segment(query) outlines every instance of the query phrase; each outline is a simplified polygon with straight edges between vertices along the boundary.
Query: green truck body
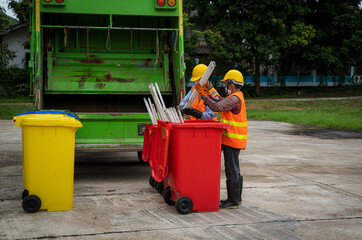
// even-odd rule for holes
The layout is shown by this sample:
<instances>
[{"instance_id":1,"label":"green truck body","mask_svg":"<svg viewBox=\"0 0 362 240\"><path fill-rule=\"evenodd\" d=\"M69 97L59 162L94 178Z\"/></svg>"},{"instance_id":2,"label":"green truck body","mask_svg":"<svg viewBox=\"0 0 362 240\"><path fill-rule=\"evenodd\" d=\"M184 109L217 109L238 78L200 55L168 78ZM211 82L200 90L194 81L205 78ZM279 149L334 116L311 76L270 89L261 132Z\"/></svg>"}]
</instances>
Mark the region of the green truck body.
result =
<instances>
[{"instance_id":1,"label":"green truck body","mask_svg":"<svg viewBox=\"0 0 362 240\"><path fill-rule=\"evenodd\" d=\"M143 102L143 97L151 97L148 86L152 83L157 83L168 106L176 106L184 87L183 39L182 16L182 1L174 0L140 0L136 1L114 0L33 0L30 26L31 38L31 53L29 65L32 69L31 84L35 110L54 109L68 110L78 114L83 125L76 133L76 150L81 151L102 151L106 150L125 151L142 151L144 122L151 122Z\"/></svg>"}]
</instances>

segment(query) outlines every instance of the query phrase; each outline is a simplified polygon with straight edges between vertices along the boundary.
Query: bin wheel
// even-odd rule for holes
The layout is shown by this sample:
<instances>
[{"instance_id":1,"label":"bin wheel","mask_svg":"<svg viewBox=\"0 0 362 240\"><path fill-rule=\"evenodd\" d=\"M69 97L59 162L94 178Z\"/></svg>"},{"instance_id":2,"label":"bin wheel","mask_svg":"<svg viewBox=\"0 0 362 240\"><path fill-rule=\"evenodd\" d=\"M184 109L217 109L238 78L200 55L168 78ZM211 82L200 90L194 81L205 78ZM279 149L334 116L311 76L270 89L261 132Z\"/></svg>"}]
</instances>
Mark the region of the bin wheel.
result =
<instances>
[{"instance_id":1,"label":"bin wheel","mask_svg":"<svg viewBox=\"0 0 362 240\"><path fill-rule=\"evenodd\" d=\"M30 213L34 213L38 211L40 209L41 205L41 201L39 197L35 195L28 195L23 199L22 206L24 210Z\"/></svg>"},{"instance_id":2,"label":"bin wheel","mask_svg":"<svg viewBox=\"0 0 362 240\"><path fill-rule=\"evenodd\" d=\"M25 197L29 195L29 194L28 190L25 189L22 194L22 199L26 198Z\"/></svg>"},{"instance_id":3,"label":"bin wheel","mask_svg":"<svg viewBox=\"0 0 362 240\"><path fill-rule=\"evenodd\" d=\"M163 181L162 181L158 183L156 187L157 190L161 195L164 189L164 185Z\"/></svg>"},{"instance_id":4,"label":"bin wheel","mask_svg":"<svg viewBox=\"0 0 362 240\"><path fill-rule=\"evenodd\" d=\"M142 151L138 151L137 153L138 157L138 160L142 163L146 163L144 160L143 162L142 155L143 152Z\"/></svg>"},{"instance_id":5,"label":"bin wheel","mask_svg":"<svg viewBox=\"0 0 362 240\"><path fill-rule=\"evenodd\" d=\"M151 187L154 187L155 183L155 181L153 177L152 178L152 174L149 179L149 183Z\"/></svg>"},{"instance_id":6,"label":"bin wheel","mask_svg":"<svg viewBox=\"0 0 362 240\"><path fill-rule=\"evenodd\" d=\"M172 188L168 187L165 189L164 190L162 194L165 202L166 203L169 205L175 205L175 202L171 200L172 195L171 194L171 189Z\"/></svg>"},{"instance_id":7,"label":"bin wheel","mask_svg":"<svg viewBox=\"0 0 362 240\"><path fill-rule=\"evenodd\" d=\"M157 189L157 185L160 183L158 181L154 180L153 187Z\"/></svg>"},{"instance_id":8,"label":"bin wheel","mask_svg":"<svg viewBox=\"0 0 362 240\"><path fill-rule=\"evenodd\" d=\"M178 199L177 200L175 206L176 204L176 210L181 214L187 214L191 212L193 208L193 204L192 200L189 197L183 196Z\"/></svg>"}]
</instances>

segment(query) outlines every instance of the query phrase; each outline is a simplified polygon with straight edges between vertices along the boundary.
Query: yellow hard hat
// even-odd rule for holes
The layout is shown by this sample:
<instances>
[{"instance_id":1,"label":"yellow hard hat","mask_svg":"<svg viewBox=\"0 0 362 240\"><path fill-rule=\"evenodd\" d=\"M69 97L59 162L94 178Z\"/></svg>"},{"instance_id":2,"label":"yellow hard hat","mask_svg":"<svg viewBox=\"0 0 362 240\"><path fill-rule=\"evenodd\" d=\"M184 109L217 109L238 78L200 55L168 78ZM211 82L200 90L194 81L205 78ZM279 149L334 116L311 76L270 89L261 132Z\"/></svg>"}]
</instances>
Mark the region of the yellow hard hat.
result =
<instances>
[{"instance_id":1,"label":"yellow hard hat","mask_svg":"<svg viewBox=\"0 0 362 240\"><path fill-rule=\"evenodd\" d=\"M199 64L195 66L192 72L192 79L191 77L190 81L194 81L198 80L203 76L207 69L207 66L204 64Z\"/></svg>"},{"instance_id":2,"label":"yellow hard hat","mask_svg":"<svg viewBox=\"0 0 362 240\"><path fill-rule=\"evenodd\" d=\"M240 71L233 69L231 70L229 70L225 75L222 81L231 80L233 80L234 84L242 85L244 84L244 80L243 76Z\"/></svg>"}]
</instances>

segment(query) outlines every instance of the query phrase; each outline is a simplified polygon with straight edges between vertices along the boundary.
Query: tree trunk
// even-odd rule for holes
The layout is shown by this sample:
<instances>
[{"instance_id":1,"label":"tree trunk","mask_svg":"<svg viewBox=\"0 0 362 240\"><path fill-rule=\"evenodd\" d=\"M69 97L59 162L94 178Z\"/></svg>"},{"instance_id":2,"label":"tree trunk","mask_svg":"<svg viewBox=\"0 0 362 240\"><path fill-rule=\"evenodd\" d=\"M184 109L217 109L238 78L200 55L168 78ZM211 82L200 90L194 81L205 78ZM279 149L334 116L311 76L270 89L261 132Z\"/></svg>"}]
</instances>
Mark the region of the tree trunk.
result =
<instances>
[{"instance_id":1,"label":"tree trunk","mask_svg":"<svg viewBox=\"0 0 362 240\"><path fill-rule=\"evenodd\" d=\"M255 93L258 97L260 94L260 62L257 60L255 60Z\"/></svg>"}]
</instances>

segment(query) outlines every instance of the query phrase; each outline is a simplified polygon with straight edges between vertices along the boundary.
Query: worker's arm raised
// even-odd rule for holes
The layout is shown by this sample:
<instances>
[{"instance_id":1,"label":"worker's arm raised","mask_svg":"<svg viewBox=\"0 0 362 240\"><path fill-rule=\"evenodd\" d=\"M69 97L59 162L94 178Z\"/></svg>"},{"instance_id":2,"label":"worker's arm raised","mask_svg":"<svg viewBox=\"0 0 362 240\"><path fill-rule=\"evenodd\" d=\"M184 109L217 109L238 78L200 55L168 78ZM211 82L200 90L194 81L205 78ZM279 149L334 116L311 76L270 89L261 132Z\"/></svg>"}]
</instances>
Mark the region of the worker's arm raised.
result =
<instances>
[{"instance_id":1,"label":"worker's arm raised","mask_svg":"<svg viewBox=\"0 0 362 240\"><path fill-rule=\"evenodd\" d=\"M237 96L232 96L228 98L222 98L218 100L214 98L205 95L201 97L204 101L205 105L209 107L212 111L216 112L227 111L231 111L235 114L236 114L240 111L241 101Z\"/></svg>"}]
</instances>

